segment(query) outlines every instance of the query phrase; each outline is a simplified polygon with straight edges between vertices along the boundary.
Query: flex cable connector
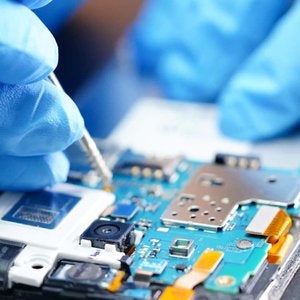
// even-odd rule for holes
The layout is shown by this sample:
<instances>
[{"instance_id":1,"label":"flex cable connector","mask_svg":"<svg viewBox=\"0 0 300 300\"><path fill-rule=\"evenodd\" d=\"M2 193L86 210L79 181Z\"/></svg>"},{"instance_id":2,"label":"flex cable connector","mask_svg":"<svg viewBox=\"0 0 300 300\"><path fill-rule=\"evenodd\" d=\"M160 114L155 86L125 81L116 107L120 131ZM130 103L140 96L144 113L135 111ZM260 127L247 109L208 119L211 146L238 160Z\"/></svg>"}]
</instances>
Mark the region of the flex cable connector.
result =
<instances>
[{"instance_id":1,"label":"flex cable connector","mask_svg":"<svg viewBox=\"0 0 300 300\"><path fill-rule=\"evenodd\" d=\"M174 285L177 287L192 289L197 285L201 283L207 279L210 274L214 271L221 261L224 255L224 253L220 251L216 251L211 249L206 249L201 255L190 271L177 279Z\"/></svg>"},{"instance_id":2,"label":"flex cable connector","mask_svg":"<svg viewBox=\"0 0 300 300\"><path fill-rule=\"evenodd\" d=\"M292 225L292 221L288 214L283 210L277 207L269 206L261 206L258 211L247 227L245 231L249 234L258 235L267 237L267 243L275 244L281 237L286 235L289 231Z\"/></svg>"},{"instance_id":3,"label":"flex cable connector","mask_svg":"<svg viewBox=\"0 0 300 300\"><path fill-rule=\"evenodd\" d=\"M281 237L277 243L273 244L271 248L269 249L267 259L269 263L274 264L280 264L287 254L292 244L294 239L292 235L291 234L287 234L286 236Z\"/></svg>"}]
</instances>

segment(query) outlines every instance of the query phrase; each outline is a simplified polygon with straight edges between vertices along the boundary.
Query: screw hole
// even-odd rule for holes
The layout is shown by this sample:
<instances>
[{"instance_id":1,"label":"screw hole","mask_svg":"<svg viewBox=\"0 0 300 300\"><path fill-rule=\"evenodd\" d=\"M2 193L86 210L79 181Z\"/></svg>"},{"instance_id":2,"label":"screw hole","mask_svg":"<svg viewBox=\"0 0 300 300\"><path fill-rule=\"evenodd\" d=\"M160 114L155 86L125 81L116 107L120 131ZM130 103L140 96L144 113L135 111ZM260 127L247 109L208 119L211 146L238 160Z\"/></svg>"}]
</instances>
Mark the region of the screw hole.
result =
<instances>
[{"instance_id":1,"label":"screw hole","mask_svg":"<svg viewBox=\"0 0 300 300\"><path fill-rule=\"evenodd\" d=\"M270 176L267 178L267 182L270 183L276 183L277 182L277 178L274 176Z\"/></svg>"},{"instance_id":2,"label":"screw hole","mask_svg":"<svg viewBox=\"0 0 300 300\"><path fill-rule=\"evenodd\" d=\"M176 216L178 213L174 211L174 212L171 213L172 216Z\"/></svg>"},{"instance_id":3,"label":"screw hole","mask_svg":"<svg viewBox=\"0 0 300 300\"><path fill-rule=\"evenodd\" d=\"M180 197L180 201L184 202L193 201L194 201L195 197L191 195L183 195Z\"/></svg>"},{"instance_id":4,"label":"screw hole","mask_svg":"<svg viewBox=\"0 0 300 300\"><path fill-rule=\"evenodd\" d=\"M209 212L207 211L205 211L201 214L205 215L209 215Z\"/></svg>"},{"instance_id":5,"label":"screw hole","mask_svg":"<svg viewBox=\"0 0 300 300\"><path fill-rule=\"evenodd\" d=\"M32 268L38 270L44 268L44 266L40 264L35 264L31 266Z\"/></svg>"},{"instance_id":6,"label":"screw hole","mask_svg":"<svg viewBox=\"0 0 300 300\"><path fill-rule=\"evenodd\" d=\"M189 215L191 216L189 217L193 219L197 217L196 216L195 214L191 214L193 215Z\"/></svg>"},{"instance_id":7,"label":"screw hole","mask_svg":"<svg viewBox=\"0 0 300 300\"><path fill-rule=\"evenodd\" d=\"M187 209L191 212L198 212L200 209L200 207L196 205L192 205L194 206L191 206Z\"/></svg>"},{"instance_id":8,"label":"screw hole","mask_svg":"<svg viewBox=\"0 0 300 300\"><path fill-rule=\"evenodd\" d=\"M210 217L209 220L210 221L212 222L216 220L215 219L214 217Z\"/></svg>"}]
</instances>

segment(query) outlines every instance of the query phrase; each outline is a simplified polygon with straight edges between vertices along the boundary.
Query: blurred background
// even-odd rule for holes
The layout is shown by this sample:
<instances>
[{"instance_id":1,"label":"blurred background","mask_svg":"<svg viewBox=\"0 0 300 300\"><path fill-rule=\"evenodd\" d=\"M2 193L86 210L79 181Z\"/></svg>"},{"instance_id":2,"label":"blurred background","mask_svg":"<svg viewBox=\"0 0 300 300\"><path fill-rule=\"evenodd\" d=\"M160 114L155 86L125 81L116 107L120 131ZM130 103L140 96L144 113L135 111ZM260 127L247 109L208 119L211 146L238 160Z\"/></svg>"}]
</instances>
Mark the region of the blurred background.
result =
<instances>
[{"instance_id":1,"label":"blurred background","mask_svg":"<svg viewBox=\"0 0 300 300\"><path fill-rule=\"evenodd\" d=\"M147 88L147 79L139 77L132 62L132 56L126 44L126 36L132 24L139 12L143 4L143 0L126 0L122 1L114 0L95 0L85 1L77 0L67 1L53 0L50 4L35 11L54 35L59 47L59 64L56 70L56 74L66 91L77 103L85 119L87 127L93 136L103 138L107 137L119 120L130 108L141 95L156 93L155 88ZM97 109L91 110L90 103Z\"/></svg>"}]
</instances>

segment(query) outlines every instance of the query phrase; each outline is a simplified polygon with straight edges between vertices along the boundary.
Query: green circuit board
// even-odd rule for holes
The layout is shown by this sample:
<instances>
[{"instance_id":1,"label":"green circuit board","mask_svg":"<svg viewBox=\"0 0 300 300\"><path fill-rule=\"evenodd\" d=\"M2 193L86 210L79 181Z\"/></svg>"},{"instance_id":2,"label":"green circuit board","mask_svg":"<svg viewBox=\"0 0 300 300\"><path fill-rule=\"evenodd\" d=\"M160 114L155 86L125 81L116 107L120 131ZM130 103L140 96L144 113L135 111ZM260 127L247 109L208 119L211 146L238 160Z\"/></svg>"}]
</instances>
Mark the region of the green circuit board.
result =
<instances>
[{"instance_id":1,"label":"green circuit board","mask_svg":"<svg viewBox=\"0 0 300 300\"><path fill-rule=\"evenodd\" d=\"M153 181L139 180L138 179L129 181L123 178L116 177L115 182L116 189L117 203L131 203L131 199L138 199L137 203L141 208L130 221L139 223L141 219L151 222L151 226L146 230L144 238L137 248L134 255L134 262L130 268L134 276L135 270L140 268L144 261L147 260L154 265L157 263L167 262L166 266L162 273L153 277L153 282L172 285L178 277L182 276L182 271L176 271L176 265L183 264L189 267L193 265L205 249L210 248L224 252L223 262L205 284L206 289L228 292L231 293L238 293L240 285L256 272L266 258L270 244L267 243L265 238L246 235L245 229L257 211L256 205L245 206L241 209L239 209L235 217L231 222L230 230L217 232L198 230L191 228L172 227L163 225L160 220L160 217L175 194L182 187L189 176L189 174L200 165L192 162L187 162L189 171L183 172L178 180L173 184L163 184L158 187L153 186ZM173 257L169 255L169 247L173 240L178 238L192 240L194 241L194 251L188 258L182 257ZM215 279L225 274L234 278L234 284L227 287L215 285ZM254 246L249 249L241 250L236 245L238 241L244 239L251 240ZM162 190L162 195L156 196L148 191L154 188ZM149 258L155 249L159 249L155 257ZM145 209L155 206L155 211L146 211Z\"/></svg>"},{"instance_id":2,"label":"green circuit board","mask_svg":"<svg viewBox=\"0 0 300 300\"><path fill-rule=\"evenodd\" d=\"M212 293L217 292L234 295L238 295L245 284L253 278L262 274L266 264L268 252L272 245L266 241L268 237L248 234L246 228L257 213L262 204L251 202L246 205L240 205L222 230L214 230L199 228L193 226L173 224L163 224L161 217L171 203L199 169L206 164L183 159L176 169L176 179L171 182L129 174L114 174L114 184L116 199L113 210L117 213L109 214L101 219L110 220L121 220L135 224L137 230L141 232L143 237L132 255L132 263L130 267L130 281L136 281L141 288L133 290L127 289L125 294L139 298L146 298L147 290L142 286L155 284L165 286L171 286L184 274L190 271L203 252L208 249L222 252L224 256L214 271L202 284L202 288ZM170 255L170 246L176 240L189 241L193 242L191 254L185 255ZM294 216L299 216L299 207L293 206L284 209ZM140 271L152 274L151 278L139 279ZM267 174L274 174L274 170L262 170ZM123 209L128 210L126 216L122 215Z\"/></svg>"},{"instance_id":3,"label":"green circuit board","mask_svg":"<svg viewBox=\"0 0 300 300\"><path fill-rule=\"evenodd\" d=\"M77 158L77 167L73 163L68 183L37 191L21 193L2 193L0 204L0 223L1 229L0 252L5 254L0 257L1 265L6 266L1 274L3 292L0 297L30 299L82 299L191 300L202 299L213 300L260 299L265 290L278 278L275 299L280 298L287 283L300 266L298 241L300 234L300 179L298 171L267 170L262 167L259 158L252 156L242 156L227 154L218 154L213 162L204 163L188 160L182 156L168 157L157 157L138 154L131 150L103 151L113 173L113 181L108 193L103 191L101 180L94 174L84 156L75 153L72 157ZM13 232L25 232L25 234L7 235L7 227ZM295 255L290 259L286 259L290 254ZM31 261L35 257L38 263Z\"/></svg>"}]
</instances>

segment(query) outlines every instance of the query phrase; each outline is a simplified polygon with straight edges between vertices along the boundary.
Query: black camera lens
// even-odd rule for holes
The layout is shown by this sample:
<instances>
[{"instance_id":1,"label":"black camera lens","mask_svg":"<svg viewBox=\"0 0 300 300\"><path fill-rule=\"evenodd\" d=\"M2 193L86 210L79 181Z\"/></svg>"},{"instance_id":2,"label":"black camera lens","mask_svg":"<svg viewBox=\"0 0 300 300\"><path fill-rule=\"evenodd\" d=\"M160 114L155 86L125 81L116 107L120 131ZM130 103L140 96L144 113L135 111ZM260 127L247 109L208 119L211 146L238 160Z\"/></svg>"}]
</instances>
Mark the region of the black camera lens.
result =
<instances>
[{"instance_id":1,"label":"black camera lens","mask_svg":"<svg viewBox=\"0 0 300 300\"><path fill-rule=\"evenodd\" d=\"M97 227L94 231L96 234L101 236L104 235L113 235L119 232L120 230L120 228L116 225L109 224L105 225L101 225Z\"/></svg>"},{"instance_id":2,"label":"black camera lens","mask_svg":"<svg viewBox=\"0 0 300 300\"><path fill-rule=\"evenodd\" d=\"M128 250L133 246L135 239L134 228L134 224L130 223L114 221L102 220L96 220L81 234L80 239L80 244L82 240L87 240L91 241L91 246L96 248L105 249L106 245L110 244L111 245L115 245L117 251L121 251L124 252Z\"/></svg>"}]
</instances>

